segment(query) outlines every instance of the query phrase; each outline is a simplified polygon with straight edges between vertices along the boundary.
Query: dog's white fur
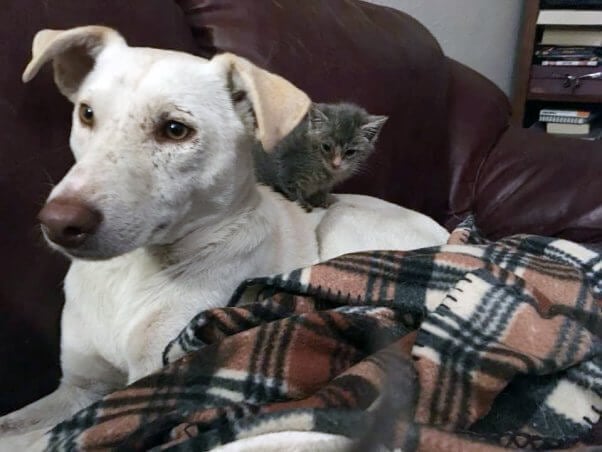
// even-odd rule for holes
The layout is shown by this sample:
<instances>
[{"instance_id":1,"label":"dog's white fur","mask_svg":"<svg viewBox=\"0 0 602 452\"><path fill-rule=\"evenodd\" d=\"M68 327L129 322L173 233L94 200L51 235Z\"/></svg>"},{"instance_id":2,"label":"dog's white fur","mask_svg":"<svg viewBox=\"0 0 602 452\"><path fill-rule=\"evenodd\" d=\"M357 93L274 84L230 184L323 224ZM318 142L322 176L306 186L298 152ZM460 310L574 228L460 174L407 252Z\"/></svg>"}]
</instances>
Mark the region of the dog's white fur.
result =
<instances>
[{"instance_id":1,"label":"dog's white fur","mask_svg":"<svg viewBox=\"0 0 602 452\"><path fill-rule=\"evenodd\" d=\"M269 149L293 128L309 108L309 98L286 81L230 54L209 61L180 52L129 47L117 32L103 27L83 27L66 31L41 31L34 41L33 58L23 77L27 82L45 62L53 60L58 88L75 104L70 144L77 162L53 190L48 198L73 197L101 211L104 219L96 233L79 248L70 251L51 245L74 258L65 281L66 304L63 310L61 348L62 381L56 392L0 420L0 450L10 450L17 442L39 437L42 432L105 394L160 368L162 350L199 310L225 305L236 286L246 278L284 272L349 252L376 249L408 249L442 244L449 234L429 217L373 198L342 194L330 209L306 213L298 205L255 183L250 146L255 135ZM194 130L193 136L182 141L170 141L157 136L157 130L168 119L178 120ZM93 108L96 120L92 128L81 124L77 110L82 101ZM246 108L252 109L252 120L244 116Z\"/></svg>"}]
</instances>

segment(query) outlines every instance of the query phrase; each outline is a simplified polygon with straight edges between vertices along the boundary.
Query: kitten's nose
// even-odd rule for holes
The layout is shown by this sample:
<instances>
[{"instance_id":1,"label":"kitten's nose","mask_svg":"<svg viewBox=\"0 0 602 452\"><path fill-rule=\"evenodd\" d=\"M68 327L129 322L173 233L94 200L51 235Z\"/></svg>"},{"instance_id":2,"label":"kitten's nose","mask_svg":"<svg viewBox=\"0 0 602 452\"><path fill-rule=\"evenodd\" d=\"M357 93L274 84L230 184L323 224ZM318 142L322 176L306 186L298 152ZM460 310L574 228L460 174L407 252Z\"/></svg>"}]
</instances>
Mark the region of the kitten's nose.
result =
<instances>
[{"instance_id":1,"label":"kitten's nose","mask_svg":"<svg viewBox=\"0 0 602 452\"><path fill-rule=\"evenodd\" d=\"M340 156L336 156L332 161L332 167L336 169L340 168L342 163L342 159Z\"/></svg>"}]
</instances>

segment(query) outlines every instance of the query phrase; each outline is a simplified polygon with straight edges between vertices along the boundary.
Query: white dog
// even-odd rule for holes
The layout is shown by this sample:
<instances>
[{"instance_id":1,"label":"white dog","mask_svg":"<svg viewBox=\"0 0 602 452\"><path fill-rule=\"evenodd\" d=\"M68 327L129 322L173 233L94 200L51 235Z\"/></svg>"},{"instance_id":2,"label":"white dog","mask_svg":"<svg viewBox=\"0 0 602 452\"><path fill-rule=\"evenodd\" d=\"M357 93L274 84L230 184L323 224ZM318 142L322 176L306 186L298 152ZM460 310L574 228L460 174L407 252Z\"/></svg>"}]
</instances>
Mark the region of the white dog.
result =
<instances>
[{"instance_id":1,"label":"white dog","mask_svg":"<svg viewBox=\"0 0 602 452\"><path fill-rule=\"evenodd\" d=\"M9 450L9 441L34 437L104 395L160 368L162 351L196 313L204 309L225 305L237 285L246 278L284 272L349 252L373 249L408 249L442 244L449 234L430 218L371 197L344 195L328 210L317 209L309 214L294 203L255 182L250 145L257 138L268 151L304 117L311 102L307 95L280 77L260 69L243 59L227 53L209 60L173 51L129 47L120 35L110 28L91 26L62 31L44 30L35 35L32 59L22 78L29 82L46 62L53 61L56 86L75 105L70 144L77 162L53 190L40 214L43 232L51 245L73 259L65 281L66 302L62 316L61 360L63 376L59 389L46 397L0 420L0 450Z\"/></svg>"}]
</instances>

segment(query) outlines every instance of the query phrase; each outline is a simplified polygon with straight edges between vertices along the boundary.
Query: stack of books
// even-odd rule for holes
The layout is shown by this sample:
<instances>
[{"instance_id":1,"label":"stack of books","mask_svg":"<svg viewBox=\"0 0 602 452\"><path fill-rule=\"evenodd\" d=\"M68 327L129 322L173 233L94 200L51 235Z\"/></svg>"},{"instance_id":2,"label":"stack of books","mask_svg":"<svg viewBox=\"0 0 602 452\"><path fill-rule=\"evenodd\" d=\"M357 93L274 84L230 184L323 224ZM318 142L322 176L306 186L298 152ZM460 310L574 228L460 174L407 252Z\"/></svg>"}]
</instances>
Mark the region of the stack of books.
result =
<instances>
[{"instance_id":1,"label":"stack of books","mask_svg":"<svg viewBox=\"0 0 602 452\"><path fill-rule=\"evenodd\" d=\"M602 63L602 10L591 10L587 11L577 10L541 10L538 20L538 24L543 26L543 32L540 44L536 49L534 63L546 66L580 66L595 67Z\"/></svg>"},{"instance_id":2,"label":"stack of books","mask_svg":"<svg viewBox=\"0 0 602 452\"><path fill-rule=\"evenodd\" d=\"M595 112L582 110L554 109L542 109L539 115L539 121L546 124L546 133L558 135L565 135L578 136L582 138L594 140L601 137L602 128L598 128L595 120L600 116Z\"/></svg>"},{"instance_id":3,"label":"stack of books","mask_svg":"<svg viewBox=\"0 0 602 452\"><path fill-rule=\"evenodd\" d=\"M602 61L602 47L586 46L561 46L539 45L534 52L535 59L534 63L546 66L578 66L597 67Z\"/></svg>"}]
</instances>

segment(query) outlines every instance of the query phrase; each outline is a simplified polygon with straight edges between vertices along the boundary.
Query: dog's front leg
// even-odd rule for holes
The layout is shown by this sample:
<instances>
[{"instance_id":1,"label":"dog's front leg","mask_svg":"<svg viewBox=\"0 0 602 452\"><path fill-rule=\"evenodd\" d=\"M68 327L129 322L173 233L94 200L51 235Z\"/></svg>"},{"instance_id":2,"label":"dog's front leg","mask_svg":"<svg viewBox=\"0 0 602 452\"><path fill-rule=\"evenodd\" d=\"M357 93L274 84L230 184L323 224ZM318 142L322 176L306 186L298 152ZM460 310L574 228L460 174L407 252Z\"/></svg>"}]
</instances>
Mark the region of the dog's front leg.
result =
<instances>
[{"instance_id":1,"label":"dog's front leg","mask_svg":"<svg viewBox=\"0 0 602 452\"><path fill-rule=\"evenodd\" d=\"M26 406L21 409L0 418L0 451L8 450L4 443L13 444L18 436L22 436L22 439L34 440L29 433L35 430L41 435L55 425L99 398L101 394L66 383L61 383L57 390L43 398Z\"/></svg>"},{"instance_id":2,"label":"dog's front leg","mask_svg":"<svg viewBox=\"0 0 602 452\"><path fill-rule=\"evenodd\" d=\"M27 432L31 430L48 427L52 427L67 417L73 414L98 399L101 396L90 391L69 384L61 383L59 387L52 393L14 412L0 418L0 438L8 434L12 435Z\"/></svg>"},{"instance_id":3,"label":"dog's front leg","mask_svg":"<svg viewBox=\"0 0 602 452\"><path fill-rule=\"evenodd\" d=\"M4 437L19 435L41 429L50 429L56 425L125 383L124 377L112 366L95 353L90 353L90 344L82 334L77 342L73 337L74 329L72 323L63 327L61 359L63 374L61 383L55 391L39 400L28 405L23 408L0 418L0 452L6 450L3 446Z\"/></svg>"}]
</instances>

